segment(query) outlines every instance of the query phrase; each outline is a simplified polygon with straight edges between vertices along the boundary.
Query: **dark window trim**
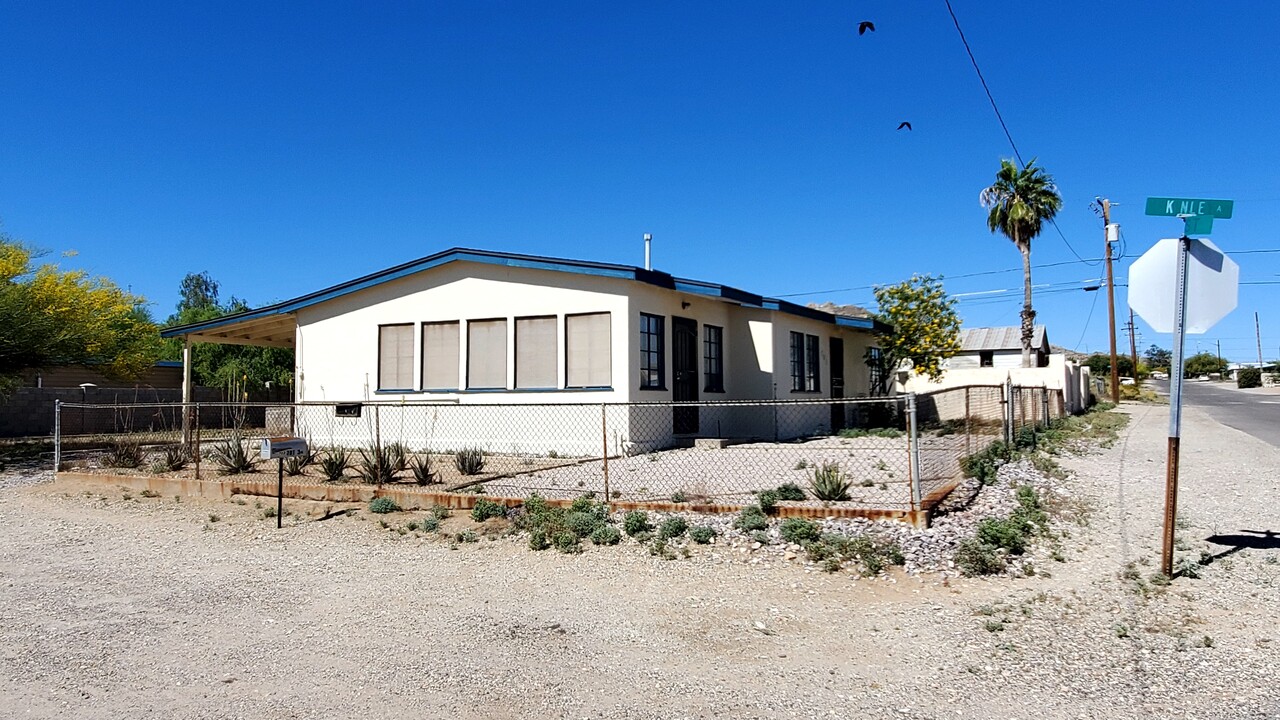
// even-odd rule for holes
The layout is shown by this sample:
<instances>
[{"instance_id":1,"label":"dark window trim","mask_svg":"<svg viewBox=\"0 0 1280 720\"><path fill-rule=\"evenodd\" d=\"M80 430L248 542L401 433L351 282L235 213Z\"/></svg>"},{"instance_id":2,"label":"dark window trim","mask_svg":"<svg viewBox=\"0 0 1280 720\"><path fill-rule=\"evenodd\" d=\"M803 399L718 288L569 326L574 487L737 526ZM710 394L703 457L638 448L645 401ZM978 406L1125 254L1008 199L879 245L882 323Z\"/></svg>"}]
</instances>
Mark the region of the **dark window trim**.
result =
<instances>
[{"instance_id":1,"label":"dark window trim","mask_svg":"<svg viewBox=\"0 0 1280 720\"><path fill-rule=\"evenodd\" d=\"M388 327L405 327L414 328L415 323L410 322L408 323L382 323L378 325L377 340L377 356L376 365L377 385L376 392L413 392L415 389L411 387L401 388L395 388L383 387L381 374L382 366L382 345L381 341L382 335L382 329Z\"/></svg>"},{"instance_id":2,"label":"dark window trim","mask_svg":"<svg viewBox=\"0 0 1280 720\"><path fill-rule=\"evenodd\" d=\"M667 390L665 383L665 341L666 329L665 316L641 312L640 339L647 335L651 335L657 339L656 359L657 363L657 385L648 384L649 368L646 367L647 355L654 351L646 351L640 345L640 369L642 376L639 387L640 390L652 390L663 391ZM656 320L658 326L656 334L647 332L645 324L646 319Z\"/></svg>"},{"instance_id":3,"label":"dark window trim","mask_svg":"<svg viewBox=\"0 0 1280 720\"><path fill-rule=\"evenodd\" d=\"M724 393L724 327L704 323L704 392L717 393ZM717 356L712 358L710 351L713 345L711 338L712 331L715 331ZM718 366L715 372L711 372L710 365L713 359L715 360Z\"/></svg>"},{"instance_id":4,"label":"dark window trim","mask_svg":"<svg viewBox=\"0 0 1280 720\"><path fill-rule=\"evenodd\" d=\"M820 354L821 338L819 336L805 334L805 392L821 392Z\"/></svg>"}]
</instances>

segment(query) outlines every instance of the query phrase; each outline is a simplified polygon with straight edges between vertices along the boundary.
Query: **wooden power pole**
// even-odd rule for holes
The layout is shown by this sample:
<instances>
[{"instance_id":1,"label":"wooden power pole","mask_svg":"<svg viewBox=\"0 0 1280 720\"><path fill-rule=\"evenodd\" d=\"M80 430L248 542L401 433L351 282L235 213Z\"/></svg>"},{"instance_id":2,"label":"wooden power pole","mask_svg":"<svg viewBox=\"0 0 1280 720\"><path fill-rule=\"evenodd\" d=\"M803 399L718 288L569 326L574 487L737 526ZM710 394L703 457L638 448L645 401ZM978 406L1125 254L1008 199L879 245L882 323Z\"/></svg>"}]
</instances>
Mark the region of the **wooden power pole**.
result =
<instances>
[{"instance_id":1,"label":"wooden power pole","mask_svg":"<svg viewBox=\"0 0 1280 720\"><path fill-rule=\"evenodd\" d=\"M1135 381L1137 379L1138 373L1138 356L1136 346L1136 332L1134 320L1134 313L1130 308L1128 326L1132 364Z\"/></svg>"},{"instance_id":2,"label":"wooden power pole","mask_svg":"<svg viewBox=\"0 0 1280 720\"><path fill-rule=\"evenodd\" d=\"M1104 223L1106 286L1107 285L1109 332L1110 368L1110 386L1112 402L1118 404L1120 400L1115 318L1113 273L1112 268L1112 246L1116 239L1113 234L1118 235L1118 227L1114 231L1110 219L1110 200L1100 197L1099 202L1101 206Z\"/></svg>"}]
</instances>

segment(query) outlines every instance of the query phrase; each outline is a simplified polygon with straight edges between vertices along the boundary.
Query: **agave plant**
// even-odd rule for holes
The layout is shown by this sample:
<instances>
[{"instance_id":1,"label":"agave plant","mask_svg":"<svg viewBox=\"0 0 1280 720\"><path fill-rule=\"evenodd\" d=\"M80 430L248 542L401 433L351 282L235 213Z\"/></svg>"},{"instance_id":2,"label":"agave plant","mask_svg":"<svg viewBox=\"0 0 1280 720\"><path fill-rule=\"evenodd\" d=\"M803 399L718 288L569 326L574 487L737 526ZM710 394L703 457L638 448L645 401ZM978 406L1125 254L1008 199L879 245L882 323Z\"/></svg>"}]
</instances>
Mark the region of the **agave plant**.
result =
<instances>
[{"instance_id":1,"label":"agave plant","mask_svg":"<svg viewBox=\"0 0 1280 720\"><path fill-rule=\"evenodd\" d=\"M480 474L483 470L486 460L483 449L479 447L467 447L456 451L454 459L455 466L458 472L465 476L470 476Z\"/></svg>"},{"instance_id":2,"label":"agave plant","mask_svg":"<svg viewBox=\"0 0 1280 720\"><path fill-rule=\"evenodd\" d=\"M814 468L811 482L812 492L817 499L831 502L850 500L849 491L852 485L852 481L843 472L837 463L825 463L818 467Z\"/></svg>"},{"instance_id":3,"label":"agave plant","mask_svg":"<svg viewBox=\"0 0 1280 720\"><path fill-rule=\"evenodd\" d=\"M327 450L319 459L318 463L322 473L328 482L339 482L343 480L346 470L350 467L351 459L346 450L340 447L335 447Z\"/></svg>"},{"instance_id":4,"label":"agave plant","mask_svg":"<svg viewBox=\"0 0 1280 720\"><path fill-rule=\"evenodd\" d=\"M297 476L302 474L306 467L312 464L316 461L316 453L308 439L307 446L307 452L303 455L286 458L284 459L283 468L285 474L291 476Z\"/></svg>"},{"instance_id":5,"label":"agave plant","mask_svg":"<svg viewBox=\"0 0 1280 720\"><path fill-rule=\"evenodd\" d=\"M387 455L394 473L402 472L408 468L409 451L406 445L398 441L389 443L384 446L384 451Z\"/></svg>"},{"instance_id":6,"label":"agave plant","mask_svg":"<svg viewBox=\"0 0 1280 720\"><path fill-rule=\"evenodd\" d=\"M391 455L384 446L374 443L367 448L361 448L359 452L360 457L355 466L356 473L364 483L379 485L394 481L396 472Z\"/></svg>"},{"instance_id":7,"label":"agave plant","mask_svg":"<svg viewBox=\"0 0 1280 720\"><path fill-rule=\"evenodd\" d=\"M431 457L429 453L425 453L420 455L416 455L409 461L408 466L412 473L415 482L419 485L427 485L436 481L436 472L434 471Z\"/></svg>"},{"instance_id":8,"label":"agave plant","mask_svg":"<svg viewBox=\"0 0 1280 720\"><path fill-rule=\"evenodd\" d=\"M166 471L176 472L184 469L191 459L191 454L188 448L182 445L173 445L165 448L155 464L156 466L161 467Z\"/></svg>"},{"instance_id":9,"label":"agave plant","mask_svg":"<svg viewBox=\"0 0 1280 720\"><path fill-rule=\"evenodd\" d=\"M258 457L247 449L245 439L239 430L235 430L227 440L215 444L209 453L209 457L221 475L230 475L256 472L258 464Z\"/></svg>"},{"instance_id":10,"label":"agave plant","mask_svg":"<svg viewBox=\"0 0 1280 720\"><path fill-rule=\"evenodd\" d=\"M119 468L138 468L144 460L144 454L140 443L129 439L118 439L111 442L106 452L100 459L101 464L106 467Z\"/></svg>"}]
</instances>

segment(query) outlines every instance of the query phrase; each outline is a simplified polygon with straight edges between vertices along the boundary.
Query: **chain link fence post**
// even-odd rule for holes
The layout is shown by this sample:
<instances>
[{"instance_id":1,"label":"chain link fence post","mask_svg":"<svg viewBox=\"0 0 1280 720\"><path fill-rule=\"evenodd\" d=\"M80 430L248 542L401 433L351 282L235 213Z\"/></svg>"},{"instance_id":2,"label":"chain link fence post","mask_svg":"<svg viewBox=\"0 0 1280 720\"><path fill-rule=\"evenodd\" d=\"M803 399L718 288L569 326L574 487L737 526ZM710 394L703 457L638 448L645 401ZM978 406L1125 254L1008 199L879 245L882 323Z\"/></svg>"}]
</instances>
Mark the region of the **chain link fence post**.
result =
<instances>
[{"instance_id":1,"label":"chain link fence post","mask_svg":"<svg viewBox=\"0 0 1280 720\"><path fill-rule=\"evenodd\" d=\"M611 501L609 471L608 436L607 427L607 404L601 403L601 410L602 463L603 473L604 502L607 508L611 509Z\"/></svg>"},{"instance_id":2,"label":"chain link fence post","mask_svg":"<svg viewBox=\"0 0 1280 720\"><path fill-rule=\"evenodd\" d=\"M62 401L59 399L55 401L54 436L54 469L55 475L61 468L61 419Z\"/></svg>"},{"instance_id":3,"label":"chain link fence post","mask_svg":"<svg viewBox=\"0 0 1280 720\"><path fill-rule=\"evenodd\" d=\"M194 445L192 448L192 454L195 464L195 479L200 480L201 446L201 429L200 406L197 402L194 407Z\"/></svg>"},{"instance_id":4,"label":"chain link fence post","mask_svg":"<svg viewBox=\"0 0 1280 720\"><path fill-rule=\"evenodd\" d=\"M964 410L965 432L965 454L969 455L973 453L972 445L971 422L971 400L970 389L967 385L964 390L965 394L965 406Z\"/></svg>"},{"instance_id":5,"label":"chain link fence post","mask_svg":"<svg viewBox=\"0 0 1280 720\"><path fill-rule=\"evenodd\" d=\"M917 416L917 399L915 393L907 393L906 402L908 418L908 441L911 506L912 511L920 510L922 502L921 493L921 470Z\"/></svg>"},{"instance_id":6,"label":"chain link fence post","mask_svg":"<svg viewBox=\"0 0 1280 720\"><path fill-rule=\"evenodd\" d=\"M1013 438L1013 429L1014 415L1013 411L1014 395L1014 391L1011 376L1007 376L1002 390L1004 409L1003 428L1004 439L1006 444L1012 444Z\"/></svg>"}]
</instances>

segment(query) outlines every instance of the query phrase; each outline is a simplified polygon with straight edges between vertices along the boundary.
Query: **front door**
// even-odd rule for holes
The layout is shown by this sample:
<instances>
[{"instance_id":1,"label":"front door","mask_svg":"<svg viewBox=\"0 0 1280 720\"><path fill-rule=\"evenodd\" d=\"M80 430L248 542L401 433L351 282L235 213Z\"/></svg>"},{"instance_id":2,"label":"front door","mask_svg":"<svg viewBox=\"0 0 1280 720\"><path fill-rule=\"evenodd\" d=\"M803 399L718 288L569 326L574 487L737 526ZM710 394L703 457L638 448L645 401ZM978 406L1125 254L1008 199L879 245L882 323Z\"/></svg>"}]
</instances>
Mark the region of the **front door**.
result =
<instances>
[{"instance_id":1,"label":"front door","mask_svg":"<svg viewBox=\"0 0 1280 720\"><path fill-rule=\"evenodd\" d=\"M843 338L831 337L830 342L830 367L831 399L844 398L844 353ZM831 434L835 434L846 427L846 403L836 403L831 405Z\"/></svg>"},{"instance_id":2,"label":"front door","mask_svg":"<svg viewBox=\"0 0 1280 720\"><path fill-rule=\"evenodd\" d=\"M677 402L694 402L698 400L698 345L697 324L695 320L673 316L672 329L673 400ZM693 407L676 407L673 411L673 432L678 435L698 433L699 417L698 407Z\"/></svg>"}]
</instances>

